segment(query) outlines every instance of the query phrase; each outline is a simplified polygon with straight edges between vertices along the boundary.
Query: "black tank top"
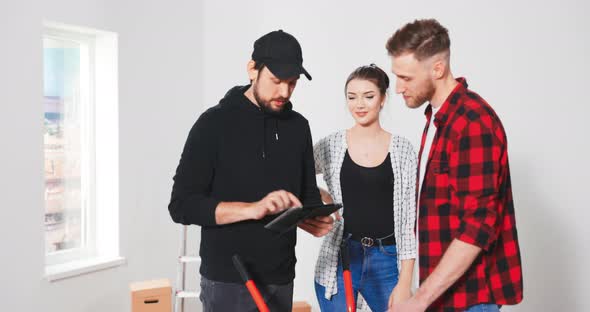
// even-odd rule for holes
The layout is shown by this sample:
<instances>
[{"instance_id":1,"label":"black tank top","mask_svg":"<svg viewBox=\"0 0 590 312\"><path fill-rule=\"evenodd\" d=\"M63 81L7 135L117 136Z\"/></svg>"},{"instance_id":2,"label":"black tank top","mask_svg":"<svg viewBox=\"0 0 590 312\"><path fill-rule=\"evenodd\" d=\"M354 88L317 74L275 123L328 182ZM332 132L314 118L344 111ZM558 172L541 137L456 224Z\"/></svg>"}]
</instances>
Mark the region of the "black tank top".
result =
<instances>
[{"instance_id":1,"label":"black tank top","mask_svg":"<svg viewBox=\"0 0 590 312\"><path fill-rule=\"evenodd\" d=\"M359 237L364 237L379 238L387 236L394 232L393 194L393 183L394 179L391 161L389 153L383 163L375 167L364 167L357 164L353 161L347 150L342 166L340 177L344 209L343 216L345 219L344 231Z\"/></svg>"}]
</instances>

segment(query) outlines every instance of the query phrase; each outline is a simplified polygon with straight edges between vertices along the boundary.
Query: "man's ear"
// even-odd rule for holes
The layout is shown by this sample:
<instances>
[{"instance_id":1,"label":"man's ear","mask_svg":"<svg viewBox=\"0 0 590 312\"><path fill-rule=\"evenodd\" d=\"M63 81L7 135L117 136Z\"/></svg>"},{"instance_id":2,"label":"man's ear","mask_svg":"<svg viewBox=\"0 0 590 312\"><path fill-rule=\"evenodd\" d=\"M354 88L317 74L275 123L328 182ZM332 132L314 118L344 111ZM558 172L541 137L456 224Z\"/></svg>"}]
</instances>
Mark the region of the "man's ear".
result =
<instances>
[{"instance_id":1,"label":"man's ear","mask_svg":"<svg viewBox=\"0 0 590 312\"><path fill-rule=\"evenodd\" d=\"M439 59L435 61L432 67L432 75L435 80L441 79L444 75L447 67L447 64L443 59Z\"/></svg>"},{"instance_id":2,"label":"man's ear","mask_svg":"<svg viewBox=\"0 0 590 312\"><path fill-rule=\"evenodd\" d=\"M251 60L247 63L247 71L249 78L249 80L253 81L257 79L259 72L259 70L255 69L256 63L255 61Z\"/></svg>"}]
</instances>

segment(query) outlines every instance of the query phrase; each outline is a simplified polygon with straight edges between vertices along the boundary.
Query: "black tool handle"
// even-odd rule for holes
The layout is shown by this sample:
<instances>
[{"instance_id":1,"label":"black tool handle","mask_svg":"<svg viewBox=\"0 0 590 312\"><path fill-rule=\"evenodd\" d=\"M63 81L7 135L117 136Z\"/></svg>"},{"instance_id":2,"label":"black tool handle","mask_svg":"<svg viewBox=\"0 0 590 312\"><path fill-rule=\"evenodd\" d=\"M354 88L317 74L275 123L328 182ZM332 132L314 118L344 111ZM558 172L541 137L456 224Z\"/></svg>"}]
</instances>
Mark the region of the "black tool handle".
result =
<instances>
[{"instance_id":1,"label":"black tool handle","mask_svg":"<svg viewBox=\"0 0 590 312\"><path fill-rule=\"evenodd\" d=\"M340 255L342 263L343 269L344 270L349 270L350 266L350 262L348 249L348 245L346 241L347 240L343 240L340 247Z\"/></svg>"},{"instance_id":2,"label":"black tool handle","mask_svg":"<svg viewBox=\"0 0 590 312\"><path fill-rule=\"evenodd\" d=\"M250 280L250 277L240 257L237 254L232 257L232 258L234 265L235 269L236 268L244 282L246 282Z\"/></svg>"}]
</instances>

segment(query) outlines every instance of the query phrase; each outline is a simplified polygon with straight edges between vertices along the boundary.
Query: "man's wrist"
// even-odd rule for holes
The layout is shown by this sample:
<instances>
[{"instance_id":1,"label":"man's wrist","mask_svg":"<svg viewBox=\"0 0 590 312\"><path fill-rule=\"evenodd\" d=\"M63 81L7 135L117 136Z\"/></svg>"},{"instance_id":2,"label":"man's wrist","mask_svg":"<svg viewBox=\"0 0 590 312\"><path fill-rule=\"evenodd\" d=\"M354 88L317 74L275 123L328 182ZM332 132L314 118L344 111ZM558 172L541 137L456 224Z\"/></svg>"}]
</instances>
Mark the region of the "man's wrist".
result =
<instances>
[{"instance_id":1,"label":"man's wrist","mask_svg":"<svg viewBox=\"0 0 590 312\"><path fill-rule=\"evenodd\" d=\"M241 212L243 220L251 220L256 219L257 214L255 210L256 206L256 205L255 201L254 203L242 203L239 207L239 211Z\"/></svg>"},{"instance_id":2,"label":"man's wrist","mask_svg":"<svg viewBox=\"0 0 590 312\"><path fill-rule=\"evenodd\" d=\"M430 304L430 296L428 295L426 290L422 287L419 287L421 288L418 288L414 296L413 295L413 299L424 311Z\"/></svg>"},{"instance_id":3,"label":"man's wrist","mask_svg":"<svg viewBox=\"0 0 590 312\"><path fill-rule=\"evenodd\" d=\"M256 203L234 202L220 202L216 208L216 212L215 215L217 224L220 225L248 220L255 219L256 215L254 210Z\"/></svg>"}]
</instances>

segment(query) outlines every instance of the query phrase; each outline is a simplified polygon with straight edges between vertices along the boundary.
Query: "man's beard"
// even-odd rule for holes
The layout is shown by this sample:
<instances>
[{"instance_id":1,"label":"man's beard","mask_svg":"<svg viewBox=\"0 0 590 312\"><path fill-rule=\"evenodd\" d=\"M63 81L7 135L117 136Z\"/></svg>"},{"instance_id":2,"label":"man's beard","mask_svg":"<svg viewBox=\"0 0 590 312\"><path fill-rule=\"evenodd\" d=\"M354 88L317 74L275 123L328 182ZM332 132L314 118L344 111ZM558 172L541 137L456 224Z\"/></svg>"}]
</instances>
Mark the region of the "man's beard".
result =
<instances>
[{"instance_id":1,"label":"man's beard","mask_svg":"<svg viewBox=\"0 0 590 312\"><path fill-rule=\"evenodd\" d=\"M410 97L410 102L413 98L415 100L410 103L407 103L410 108L418 108L424 104L425 103L430 101L434 95L435 91L435 87L431 81L428 81L428 85L421 92L417 93L415 97Z\"/></svg>"},{"instance_id":2,"label":"man's beard","mask_svg":"<svg viewBox=\"0 0 590 312\"><path fill-rule=\"evenodd\" d=\"M288 99L281 98L275 100L280 100L285 102L285 105L283 105L278 109L273 109L272 105L271 105L270 101L263 100L260 96L258 92L258 86L257 84L253 86L253 95L261 110L265 113L271 115L277 116L281 114L285 108L286 107L286 103Z\"/></svg>"}]
</instances>

